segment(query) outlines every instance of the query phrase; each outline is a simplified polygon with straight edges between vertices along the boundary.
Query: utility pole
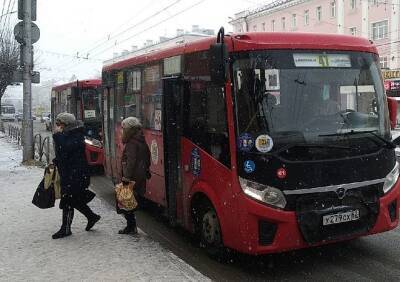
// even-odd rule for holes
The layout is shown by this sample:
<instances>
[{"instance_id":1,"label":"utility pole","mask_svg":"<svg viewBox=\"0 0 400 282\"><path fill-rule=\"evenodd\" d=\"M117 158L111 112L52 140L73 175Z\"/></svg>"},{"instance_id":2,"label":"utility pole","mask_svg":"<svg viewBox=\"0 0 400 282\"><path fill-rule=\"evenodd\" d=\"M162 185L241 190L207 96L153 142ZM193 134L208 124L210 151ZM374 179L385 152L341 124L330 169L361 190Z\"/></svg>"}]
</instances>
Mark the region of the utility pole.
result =
<instances>
[{"instance_id":1,"label":"utility pole","mask_svg":"<svg viewBox=\"0 0 400 282\"><path fill-rule=\"evenodd\" d=\"M38 41L40 37L40 29L31 21L36 21L36 12L37 0L18 0L18 19L23 21L18 22L14 28L14 34L15 38L20 45L21 54L20 55L21 68L16 70L13 74L13 82L23 82L23 110L22 133L23 157L23 162L31 161L34 157L33 134L32 105L32 88L31 83L40 83L40 73L33 71L33 58L32 45Z\"/></svg>"},{"instance_id":2,"label":"utility pole","mask_svg":"<svg viewBox=\"0 0 400 282\"><path fill-rule=\"evenodd\" d=\"M23 30L24 44L21 44L23 58L21 58L23 63L23 110L22 133L23 141L22 139L23 149L23 162L33 160L34 156L33 139L33 130L32 107L32 88L31 83L32 59L32 34L31 29L32 27L31 0L23 0Z\"/></svg>"}]
</instances>

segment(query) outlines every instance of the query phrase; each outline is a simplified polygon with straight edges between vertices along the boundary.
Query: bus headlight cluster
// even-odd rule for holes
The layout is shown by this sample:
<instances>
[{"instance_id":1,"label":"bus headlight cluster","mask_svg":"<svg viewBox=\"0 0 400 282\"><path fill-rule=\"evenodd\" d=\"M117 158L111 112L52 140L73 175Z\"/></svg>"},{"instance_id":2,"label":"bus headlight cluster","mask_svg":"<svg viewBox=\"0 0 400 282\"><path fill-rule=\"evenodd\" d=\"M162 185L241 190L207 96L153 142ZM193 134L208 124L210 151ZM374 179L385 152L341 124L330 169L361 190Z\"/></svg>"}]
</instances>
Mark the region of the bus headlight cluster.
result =
<instances>
[{"instance_id":1,"label":"bus headlight cluster","mask_svg":"<svg viewBox=\"0 0 400 282\"><path fill-rule=\"evenodd\" d=\"M245 194L259 201L261 201L269 205L281 208L284 208L286 205L286 200L284 195L281 190L276 188L261 184L239 177L239 180L241 187Z\"/></svg>"},{"instance_id":2,"label":"bus headlight cluster","mask_svg":"<svg viewBox=\"0 0 400 282\"><path fill-rule=\"evenodd\" d=\"M102 144L99 140L95 139L91 139L85 138L85 143L91 146L96 146L94 147L102 148Z\"/></svg>"},{"instance_id":3,"label":"bus headlight cluster","mask_svg":"<svg viewBox=\"0 0 400 282\"><path fill-rule=\"evenodd\" d=\"M386 179L383 186L383 192L386 193L390 191L393 188L397 181L399 177L399 164L397 161L394 167L390 173L386 176Z\"/></svg>"}]
</instances>

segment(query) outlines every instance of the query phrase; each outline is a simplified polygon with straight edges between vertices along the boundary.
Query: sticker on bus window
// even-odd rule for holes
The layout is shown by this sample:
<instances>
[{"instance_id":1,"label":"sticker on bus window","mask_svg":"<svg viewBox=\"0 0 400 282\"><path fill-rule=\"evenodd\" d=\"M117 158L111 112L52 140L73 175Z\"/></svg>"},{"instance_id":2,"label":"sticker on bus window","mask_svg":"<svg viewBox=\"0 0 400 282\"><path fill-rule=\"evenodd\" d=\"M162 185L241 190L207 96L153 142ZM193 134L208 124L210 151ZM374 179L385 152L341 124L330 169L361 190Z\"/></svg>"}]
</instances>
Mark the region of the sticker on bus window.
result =
<instances>
[{"instance_id":1,"label":"sticker on bus window","mask_svg":"<svg viewBox=\"0 0 400 282\"><path fill-rule=\"evenodd\" d=\"M247 152L251 150L253 148L254 144L254 140L250 133L243 133L239 136L238 141L238 146L239 150Z\"/></svg>"},{"instance_id":2,"label":"sticker on bus window","mask_svg":"<svg viewBox=\"0 0 400 282\"><path fill-rule=\"evenodd\" d=\"M152 140L150 148L151 154L151 158L154 165L157 165L158 163L159 156L158 147L156 140Z\"/></svg>"},{"instance_id":3,"label":"sticker on bus window","mask_svg":"<svg viewBox=\"0 0 400 282\"><path fill-rule=\"evenodd\" d=\"M349 54L327 54L305 53L294 53L293 56L294 62L296 67L315 67L326 68L330 67L335 68L351 68L351 62Z\"/></svg>"},{"instance_id":4,"label":"sticker on bus window","mask_svg":"<svg viewBox=\"0 0 400 282\"><path fill-rule=\"evenodd\" d=\"M198 148L193 148L191 152L191 161L190 165L192 174L195 176L196 176L200 175L201 169L201 162L200 153Z\"/></svg>"},{"instance_id":5,"label":"sticker on bus window","mask_svg":"<svg viewBox=\"0 0 400 282\"><path fill-rule=\"evenodd\" d=\"M155 110L154 117L154 129L157 130L161 130L161 114L162 114L161 110Z\"/></svg>"},{"instance_id":6,"label":"sticker on bus window","mask_svg":"<svg viewBox=\"0 0 400 282\"><path fill-rule=\"evenodd\" d=\"M96 116L96 111L94 110L85 110L84 113L84 117L87 118L95 118Z\"/></svg>"},{"instance_id":7,"label":"sticker on bus window","mask_svg":"<svg viewBox=\"0 0 400 282\"><path fill-rule=\"evenodd\" d=\"M251 160L246 160L244 163L244 171L249 174L250 173L254 172L256 167L255 162Z\"/></svg>"},{"instance_id":8,"label":"sticker on bus window","mask_svg":"<svg viewBox=\"0 0 400 282\"><path fill-rule=\"evenodd\" d=\"M266 153L272 150L273 146L273 142L272 138L268 135L261 135L256 138L255 145L256 148L259 152Z\"/></svg>"}]
</instances>

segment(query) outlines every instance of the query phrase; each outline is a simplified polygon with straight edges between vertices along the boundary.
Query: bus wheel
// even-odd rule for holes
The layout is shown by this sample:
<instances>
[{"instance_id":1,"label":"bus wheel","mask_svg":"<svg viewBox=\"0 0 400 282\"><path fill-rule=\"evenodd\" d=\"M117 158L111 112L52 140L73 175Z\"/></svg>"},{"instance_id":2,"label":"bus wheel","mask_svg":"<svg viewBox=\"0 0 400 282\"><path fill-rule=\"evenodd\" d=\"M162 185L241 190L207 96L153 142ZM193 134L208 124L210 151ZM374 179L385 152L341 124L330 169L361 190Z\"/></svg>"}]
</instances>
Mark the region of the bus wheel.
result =
<instances>
[{"instance_id":1,"label":"bus wheel","mask_svg":"<svg viewBox=\"0 0 400 282\"><path fill-rule=\"evenodd\" d=\"M199 229L200 233L201 245L205 248L207 252L211 257L218 258L222 258L224 253L224 249L219 221L215 209L211 205L207 205L203 211L201 218Z\"/></svg>"}]
</instances>

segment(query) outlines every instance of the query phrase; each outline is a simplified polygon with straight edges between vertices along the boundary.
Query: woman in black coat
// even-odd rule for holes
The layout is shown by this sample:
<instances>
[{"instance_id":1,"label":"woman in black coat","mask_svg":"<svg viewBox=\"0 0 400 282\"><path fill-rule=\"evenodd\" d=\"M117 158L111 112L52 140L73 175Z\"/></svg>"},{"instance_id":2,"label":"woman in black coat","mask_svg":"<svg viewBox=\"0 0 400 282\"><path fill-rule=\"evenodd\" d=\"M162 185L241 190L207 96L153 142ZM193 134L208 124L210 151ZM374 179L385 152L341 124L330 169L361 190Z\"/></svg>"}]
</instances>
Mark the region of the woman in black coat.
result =
<instances>
[{"instance_id":1,"label":"woman in black coat","mask_svg":"<svg viewBox=\"0 0 400 282\"><path fill-rule=\"evenodd\" d=\"M60 208L63 212L62 225L59 231L52 235L52 239L62 238L71 235L71 225L74 213L74 208L84 214L88 221L85 231L89 231L100 218L100 216L94 213L87 205L87 189L90 183L90 176L88 173L88 166L85 154L84 131L83 123L75 119L74 115L67 113L62 113L57 116L55 133L53 135L56 159L53 161L57 167L60 177L61 195Z\"/></svg>"}]
</instances>

